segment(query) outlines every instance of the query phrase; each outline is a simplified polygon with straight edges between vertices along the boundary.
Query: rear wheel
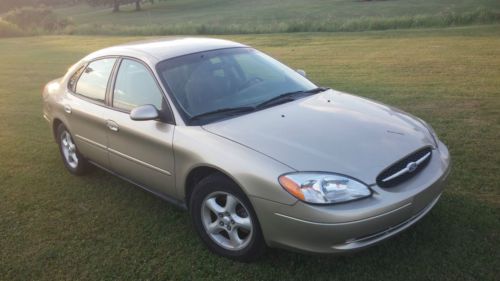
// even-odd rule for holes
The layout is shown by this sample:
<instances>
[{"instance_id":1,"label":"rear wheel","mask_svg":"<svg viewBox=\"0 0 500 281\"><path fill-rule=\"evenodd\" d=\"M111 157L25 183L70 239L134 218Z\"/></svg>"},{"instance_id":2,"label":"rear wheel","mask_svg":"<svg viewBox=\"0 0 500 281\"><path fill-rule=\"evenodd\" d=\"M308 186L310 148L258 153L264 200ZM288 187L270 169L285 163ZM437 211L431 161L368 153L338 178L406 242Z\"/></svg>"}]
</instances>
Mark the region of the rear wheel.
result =
<instances>
[{"instance_id":1,"label":"rear wheel","mask_svg":"<svg viewBox=\"0 0 500 281\"><path fill-rule=\"evenodd\" d=\"M76 175L81 175L85 173L88 169L88 163L84 157L80 154L75 144L72 136L65 126L61 123L57 128L57 140L59 147L60 152L65 166L70 172Z\"/></svg>"},{"instance_id":2,"label":"rear wheel","mask_svg":"<svg viewBox=\"0 0 500 281\"><path fill-rule=\"evenodd\" d=\"M260 257L263 253L265 249L265 244L256 215L248 199L235 183L223 175L217 174L208 177L200 181L196 186L193 191L190 202L190 211L194 225L199 236L211 251L217 254L239 261L251 261Z\"/></svg>"}]
</instances>

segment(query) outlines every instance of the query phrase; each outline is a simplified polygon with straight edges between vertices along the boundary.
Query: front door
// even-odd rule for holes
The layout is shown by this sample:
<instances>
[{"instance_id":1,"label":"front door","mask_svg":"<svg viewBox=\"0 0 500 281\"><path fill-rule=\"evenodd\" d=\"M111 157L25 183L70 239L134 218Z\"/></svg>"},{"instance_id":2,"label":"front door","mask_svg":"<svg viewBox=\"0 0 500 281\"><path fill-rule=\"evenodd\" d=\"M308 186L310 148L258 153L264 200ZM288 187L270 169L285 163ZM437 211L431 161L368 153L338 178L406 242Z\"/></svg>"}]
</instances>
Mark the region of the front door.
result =
<instances>
[{"instance_id":1,"label":"front door","mask_svg":"<svg viewBox=\"0 0 500 281\"><path fill-rule=\"evenodd\" d=\"M174 168L173 143L174 125L155 120L145 121L135 121L130 119L129 113L132 108L142 105L151 104L161 111L167 104L155 78L144 64L138 61L130 59L121 59L112 93L111 104L114 110L110 110L107 121L108 133L108 145L109 157L112 170L136 183L160 193L170 196L175 196L174 179L173 172Z\"/></svg>"}]
</instances>

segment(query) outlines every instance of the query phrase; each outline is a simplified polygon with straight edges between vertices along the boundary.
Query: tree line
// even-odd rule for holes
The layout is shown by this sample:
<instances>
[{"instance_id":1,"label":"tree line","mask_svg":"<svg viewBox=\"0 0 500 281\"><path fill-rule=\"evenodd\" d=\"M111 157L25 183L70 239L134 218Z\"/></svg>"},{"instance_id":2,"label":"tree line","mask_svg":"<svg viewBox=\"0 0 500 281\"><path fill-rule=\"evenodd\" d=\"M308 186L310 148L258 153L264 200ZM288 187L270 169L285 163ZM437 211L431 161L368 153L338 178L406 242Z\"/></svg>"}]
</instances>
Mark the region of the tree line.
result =
<instances>
[{"instance_id":1,"label":"tree line","mask_svg":"<svg viewBox=\"0 0 500 281\"><path fill-rule=\"evenodd\" d=\"M141 3L146 1L142 0L77 0L75 1L85 2L92 6L105 6L112 5L113 9L113 12L117 12L120 10L120 6L122 5L129 4L135 4L135 8L137 11L141 10ZM154 4L154 0L149 0L147 1Z\"/></svg>"},{"instance_id":2,"label":"tree line","mask_svg":"<svg viewBox=\"0 0 500 281\"><path fill-rule=\"evenodd\" d=\"M16 8L28 6L38 6L42 5L49 6L69 6L78 4L83 3L93 6L104 6L113 7L113 12L117 12L120 11L120 6L128 4L134 4L136 10L141 10L141 3L146 2L154 3L156 1L154 0L0 0L0 12L10 10ZM156 0L157 1L166 1L164 0Z\"/></svg>"}]
</instances>

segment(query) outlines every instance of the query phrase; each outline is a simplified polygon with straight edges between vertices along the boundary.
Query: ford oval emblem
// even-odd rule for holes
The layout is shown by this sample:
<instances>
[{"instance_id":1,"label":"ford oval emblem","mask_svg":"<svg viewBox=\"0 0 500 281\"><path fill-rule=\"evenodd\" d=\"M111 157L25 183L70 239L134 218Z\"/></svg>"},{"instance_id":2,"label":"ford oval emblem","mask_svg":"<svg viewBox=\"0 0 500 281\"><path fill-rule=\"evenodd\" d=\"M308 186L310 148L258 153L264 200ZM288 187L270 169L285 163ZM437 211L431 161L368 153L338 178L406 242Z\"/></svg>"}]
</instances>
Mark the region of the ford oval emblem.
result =
<instances>
[{"instance_id":1,"label":"ford oval emblem","mask_svg":"<svg viewBox=\"0 0 500 281\"><path fill-rule=\"evenodd\" d=\"M410 173L415 171L417 169L418 165L416 162L411 162L407 164L407 169L409 173L410 171Z\"/></svg>"}]
</instances>

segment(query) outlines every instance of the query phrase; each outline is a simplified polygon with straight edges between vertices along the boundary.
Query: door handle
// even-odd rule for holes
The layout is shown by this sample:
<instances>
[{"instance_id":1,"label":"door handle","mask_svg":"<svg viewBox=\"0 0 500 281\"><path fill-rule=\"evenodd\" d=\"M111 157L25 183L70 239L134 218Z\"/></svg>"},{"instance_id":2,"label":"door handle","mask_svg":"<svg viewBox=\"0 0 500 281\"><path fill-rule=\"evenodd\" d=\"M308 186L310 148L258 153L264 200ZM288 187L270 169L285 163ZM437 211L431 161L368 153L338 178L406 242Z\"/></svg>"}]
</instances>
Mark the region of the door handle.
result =
<instances>
[{"instance_id":1,"label":"door handle","mask_svg":"<svg viewBox=\"0 0 500 281\"><path fill-rule=\"evenodd\" d=\"M110 129L111 131L118 132L119 130L119 126L114 121L108 120L106 124L109 130Z\"/></svg>"},{"instance_id":2,"label":"door handle","mask_svg":"<svg viewBox=\"0 0 500 281\"><path fill-rule=\"evenodd\" d=\"M67 105L64 105L64 111L69 114L71 114L72 111L71 106Z\"/></svg>"}]
</instances>

